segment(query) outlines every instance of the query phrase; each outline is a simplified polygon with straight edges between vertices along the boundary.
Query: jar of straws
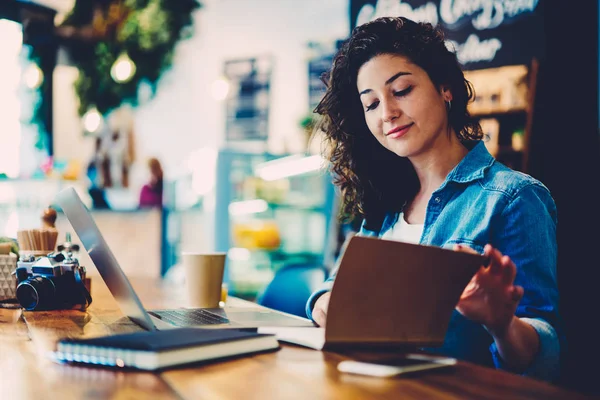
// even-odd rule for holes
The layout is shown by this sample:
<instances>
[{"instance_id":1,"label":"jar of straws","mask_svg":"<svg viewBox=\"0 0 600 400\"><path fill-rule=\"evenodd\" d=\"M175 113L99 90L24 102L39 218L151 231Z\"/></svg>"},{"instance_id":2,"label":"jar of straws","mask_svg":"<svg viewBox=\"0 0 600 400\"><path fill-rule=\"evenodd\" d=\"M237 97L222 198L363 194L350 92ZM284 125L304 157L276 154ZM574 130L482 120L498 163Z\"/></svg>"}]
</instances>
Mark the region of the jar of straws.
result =
<instances>
[{"instance_id":1,"label":"jar of straws","mask_svg":"<svg viewBox=\"0 0 600 400\"><path fill-rule=\"evenodd\" d=\"M58 234L58 232L55 227L55 223L57 215L55 210L49 207L43 211L41 216L42 228L36 229L21 230L17 232L17 239L21 253L34 255L35 256L41 256L46 255L51 252L55 251Z\"/></svg>"}]
</instances>

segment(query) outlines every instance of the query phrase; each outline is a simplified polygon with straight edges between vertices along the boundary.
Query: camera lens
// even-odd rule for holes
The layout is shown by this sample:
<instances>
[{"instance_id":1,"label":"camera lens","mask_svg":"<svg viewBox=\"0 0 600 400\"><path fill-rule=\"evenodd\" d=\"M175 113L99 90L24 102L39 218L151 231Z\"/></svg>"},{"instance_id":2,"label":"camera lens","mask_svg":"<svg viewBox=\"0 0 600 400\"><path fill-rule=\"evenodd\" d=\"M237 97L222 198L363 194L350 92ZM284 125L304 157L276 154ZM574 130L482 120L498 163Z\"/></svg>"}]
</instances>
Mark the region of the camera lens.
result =
<instances>
[{"instance_id":1,"label":"camera lens","mask_svg":"<svg viewBox=\"0 0 600 400\"><path fill-rule=\"evenodd\" d=\"M37 276L28 279L22 282L17 286L16 297L22 307L28 310L32 310L48 308L54 301L55 295L55 285L51 280L41 276Z\"/></svg>"}]
</instances>

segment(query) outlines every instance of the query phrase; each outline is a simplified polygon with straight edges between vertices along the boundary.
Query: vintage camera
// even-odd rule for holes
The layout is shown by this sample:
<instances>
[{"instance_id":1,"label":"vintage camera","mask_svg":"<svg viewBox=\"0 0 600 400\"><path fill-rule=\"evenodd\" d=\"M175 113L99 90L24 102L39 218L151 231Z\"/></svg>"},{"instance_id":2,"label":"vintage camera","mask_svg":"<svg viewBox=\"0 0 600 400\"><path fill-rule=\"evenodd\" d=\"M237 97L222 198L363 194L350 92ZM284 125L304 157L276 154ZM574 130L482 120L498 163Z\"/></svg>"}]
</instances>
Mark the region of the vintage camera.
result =
<instances>
[{"instance_id":1,"label":"vintage camera","mask_svg":"<svg viewBox=\"0 0 600 400\"><path fill-rule=\"evenodd\" d=\"M43 310L70 309L78 306L82 309L86 309L92 301L91 296L84 284L86 271L84 267L79 265L78 260L61 252L55 252L43 257L36 258L30 255L24 254L17 263L16 276L18 283L16 291L16 297L21 306L27 310Z\"/></svg>"}]
</instances>

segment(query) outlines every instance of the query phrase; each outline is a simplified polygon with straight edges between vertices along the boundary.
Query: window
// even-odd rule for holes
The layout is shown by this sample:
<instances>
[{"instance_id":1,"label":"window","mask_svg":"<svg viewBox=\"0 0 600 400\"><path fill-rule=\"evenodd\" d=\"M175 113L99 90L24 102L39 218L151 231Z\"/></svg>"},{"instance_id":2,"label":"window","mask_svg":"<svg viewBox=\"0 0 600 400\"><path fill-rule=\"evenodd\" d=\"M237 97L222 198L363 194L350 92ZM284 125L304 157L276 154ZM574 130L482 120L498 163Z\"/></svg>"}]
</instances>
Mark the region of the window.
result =
<instances>
[{"instance_id":1,"label":"window","mask_svg":"<svg viewBox=\"0 0 600 400\"><path fill-rule=\"evenodd\" d=\"M21 105L18 91L21 80L21 68L22 33L21 24L0 18L0 53L3 59L0 65L0 107L0 174L4 173L9 177L17 177L19 173L19 153L21 137Z\"/></svg>"}]
</instances>

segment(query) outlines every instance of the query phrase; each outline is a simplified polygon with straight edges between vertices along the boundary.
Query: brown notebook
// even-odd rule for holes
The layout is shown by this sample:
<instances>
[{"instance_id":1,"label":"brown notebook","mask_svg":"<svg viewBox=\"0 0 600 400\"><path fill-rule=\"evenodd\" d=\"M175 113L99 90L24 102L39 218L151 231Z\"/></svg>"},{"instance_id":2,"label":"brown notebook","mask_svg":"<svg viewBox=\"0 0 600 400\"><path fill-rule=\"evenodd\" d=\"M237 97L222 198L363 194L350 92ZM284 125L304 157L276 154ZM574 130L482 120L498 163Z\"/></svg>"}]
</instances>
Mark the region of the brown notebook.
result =
<instances>
[{"instance_id":1,"label":"brown notebook","mask_svg":"<svg viewBox=\"0 0 600 400\"><path fill-rule=\"evenodd\" d=\"M486 256L459 252L438 247L412 244L402 242L355 236L351 238L343 255L331 293L326 328L260 328L260 332L276 334L279 340L298 344L316 349L371 348L381 347L410 349L427 346L441 346L453 311L463 290L480 267L487 264Z\"/></svg>"}]
</instances>

